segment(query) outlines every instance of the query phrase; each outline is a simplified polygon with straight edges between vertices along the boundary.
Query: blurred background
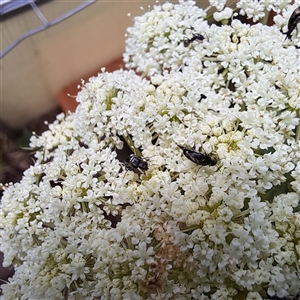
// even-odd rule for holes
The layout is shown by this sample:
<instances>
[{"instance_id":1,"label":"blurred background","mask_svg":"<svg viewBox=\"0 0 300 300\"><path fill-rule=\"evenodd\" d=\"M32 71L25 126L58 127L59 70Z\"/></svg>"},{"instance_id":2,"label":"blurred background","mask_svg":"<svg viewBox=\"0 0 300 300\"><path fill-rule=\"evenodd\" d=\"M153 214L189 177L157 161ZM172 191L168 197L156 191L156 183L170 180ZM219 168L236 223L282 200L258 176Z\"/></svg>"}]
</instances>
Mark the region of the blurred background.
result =
<instances>
[{"instance_id":1,"label":"blurred background","mask_svg":"<svg viewBox=\"0 0 300 300\"><path fill-rule=\"evenodd\" d=\"M125 45L125 39L124 35L127 27L132 25L134 16L142 14L141 6L148 10L148 5L153 5L155 1L128 1L122 0L114 1L68 0L61 1L47 0L14 0L10 1L0 1L1 25L1 63L0 82L1 86L0 127L1 160L0 165L0 183L6 183L19 181L24 170L32 163L27 151L22 150L19 146L27 146L29 138L33 131L40 135L46 128L44 121L52 122L60 111L74 111L76 104L76 100L67 94L76 95L78 91L77 86L82 78L86 79L98 73L102 67L107 66L108 70L119 69L122 63L122 55ZM126 15L130 12L131 16Z\"/></svg>"},{"instance_id":2,"label":"blurred background","mask_svg":"<svg viewBox=\"0 0 300 300\"><path fill-rule=\"evenodd\" d=\"M28 151L21 148L28 146L29 138L34 130L39 136L47 127L44 123L54 121L57 114L61 112L75 111L76 105L75 99L67 94L76 95L78 91L77 86L82 78L86 80L99 72L102 67L106 67L109 72L122 67L122 54L125 48L125 35L127 27L133 25L134 16L143 14L141 7L146 11L155 4L155 0L149 1L122 0L114 1L88 0L66 0L62 1L48 0L1 0L0 5L1 52L0 59L0 171L0 183L19 182L23 173L33 162ZM13 268L3 268L1 262L0 267L0 280L6 280L13 272ZM196 2L201 7L208 7L208 0ZM3 255L0 251L0 263Z\"/></svg>"}]
</instances>

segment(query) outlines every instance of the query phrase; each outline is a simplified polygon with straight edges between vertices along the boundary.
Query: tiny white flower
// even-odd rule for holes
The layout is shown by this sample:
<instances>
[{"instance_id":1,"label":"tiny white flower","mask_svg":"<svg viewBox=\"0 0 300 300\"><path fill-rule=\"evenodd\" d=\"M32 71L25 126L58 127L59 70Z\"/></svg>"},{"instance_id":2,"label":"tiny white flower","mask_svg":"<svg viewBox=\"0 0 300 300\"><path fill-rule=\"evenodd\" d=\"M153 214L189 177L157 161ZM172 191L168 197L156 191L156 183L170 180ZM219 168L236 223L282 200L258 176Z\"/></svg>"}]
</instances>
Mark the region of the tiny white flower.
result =
<instances>
[{"instance_id":1,"label":"tiny white flower","mask_svg":"<svg viewBox=\"0 0 300 300\"><path fill-rule=\"evenodd\" d=\"M216 7L217 10L219 11L223 10L224 7L227 1L228 0L209 0L210 5Z\"/></svg>"},{"instance_id":2,"label":"tiny white flower","mask_svg":"<svg viewBox=\"0 0 300 300\"><path fill-rule=\"evenodd\" d=\"M138 249L133 251L133 256L139 259L136 261L136 265L139 266L144 265L145 263L149 264L155 261L154 260L151 256L152 255L155 253L152 247L147 248L147 246L145 242L142 242L138 244Z\"/></svg>"},{"instance_id":3,"label":"tiny white flower","mask_svg":"<svg viewBox=\"0 0 300 300\"><path fill-rule=\"evenodd\" d=\"M215 12L213 15L214 19L218 22L219 22L226 19L230 19L233 13L233 10L231 8L227 7L225 9L220 12Z\"/></svg>"}]
</instances>

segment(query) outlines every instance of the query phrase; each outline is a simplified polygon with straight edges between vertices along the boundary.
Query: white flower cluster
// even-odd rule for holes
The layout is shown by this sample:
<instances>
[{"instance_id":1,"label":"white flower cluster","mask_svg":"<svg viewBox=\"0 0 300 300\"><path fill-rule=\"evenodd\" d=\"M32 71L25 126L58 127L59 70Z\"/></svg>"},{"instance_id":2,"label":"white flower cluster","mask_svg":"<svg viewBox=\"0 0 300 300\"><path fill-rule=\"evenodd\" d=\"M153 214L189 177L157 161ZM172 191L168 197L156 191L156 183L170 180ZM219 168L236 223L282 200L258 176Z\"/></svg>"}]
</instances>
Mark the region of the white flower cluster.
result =
<instances>
[{"instance_id":1,"label":"white flower cluster","mask_svg":"<svg viewBox=\"0 0 300 300\"><path fill-rule=\"evenodd\" d=\"M249 18L252 18L254 22L256 22L260 20L258 19L264 18L266 14L266 11L270 11L272 10L278 13L280 13L283 8L287 7L287 5L292 3L294 1L290 0L268 0L254 1L242 0L238 0L236 4L236 6L240 11L238 12L242 15L246 15L248 19Z\"/></svg>"},{"instance_id":2,"label":"white flower cluster","mask_svg":"<svg viewBox=\"0 0 300 300\"><path fill-rule=\"evenodd\" d=\"M176 69L182 64L183 60L189 53L188 49L184 47L182 42L183 38L191 36L191 28L198 32L206 32L210 25L203 21L207 14L201 9L197 7L193 1L187 1L177 5L167 3L158 6L154 6L153 10L139 17L135 17L135 26L128 29L128 37L126 45L126 50L124 54L124 60L127 64L127 68L137 68L137 71L142 71L150 75L161 71L169 67Z\"/></svg>"},{"instance_id":3,"label":"white flower cluster","mask_svg":"<svg viewBox=\"0 0 300 300\"><path fill-rule=\"evenodd\" d=\"M128 68L134 68L138 71L149 76L170 69L177 71L187 63L191 63L191 52L196 51L195 55L200 56L203 52L211 55L213 52L218 53L220 47L224 47L230 52L232 51L228 47L228 41L218 40L223 37L223 32L219 26L209 26L207 19L208 17L206 12L196 6L193 1L187 1L175 6L169 3L161 6L155 6L153 10L140 17L135 17L135 26L132 28L128 28L128 36L126 44L126 50L123 56L125 62ZM236 6L240 9L239 13L242 14L246 13L248 17L257 20L265 16L265 10L274 10L283 14L283 16L277 14L274 19L278 28L274 26L267 29L261 24L257 24L256 30L261 30L258 28L264 28L260 36L255 36L256 32L252 34L252 26L248 29L246 24L237 25L233 28L231 26L222 29L232 31L235 28L236 34L232 36L233 42L238 43L237 39L240 35L241 39L245 34L242 30L250 31L245 38L252 39L258 38L266 44L268 49L273 46L276 40L281 46L285 38L280 31L280 29L286 32L289 18L294 10L300 5L300 1L296 0L294 4L287 6L290 1L262 1L238 0ZM195 42L189 47L185 47L184 40L192 38L194 32L201 33L205 38L204 42L205 48ZM217 22L232 17L232 8L226 7L220 12L215 12L214 16ZM284 42L285 48L289 45L300 45L300 38L294 33L292 41L288 40ZM262 15L258 17L251 7L258 5L262 11ZM212 1L216 7L223 6L223 1ZM195 65L199 61L192 61ZM249 48L246 53L252 52ZM295 67L299 66L298 60ZM241 48L238 52L242 53ZM232 59L229 55L228 60ZM255 43L251 45L255 47Z\"/></svg>"},{"instance_id":4,"label":"white flower cluster","mask_svg":"<svg viewBox=\"0 0 300 300\"><path fill-rule=\"evenodd\" d=\"M104 71L83 84L77 98L79 105L75 113L64 118L60 116L41 137L31 138L31 147L37 149L35 164L25 172L21 182L6 188L1 204L2 250L5 254L5 265L16 265L16 273L3 288L3 299L156 299L265 299L275 297L287 299L296 295L300 290L300 78L299 51L294 46L296 38L286 40L279 28L288 23L288 18L280 26L248 25L234 18L227 26L209 25L204 19L206 13L190 1L177 4L168 3L157 6L137 19L134 27L129 29L125 57L128 68L143 72L146 77L142 77L132 70L121 70L110 73ZM125 144L147 165L144 170L137 170L118 155ZM210 1L212 5L220 5L225 1ZM196 163L186 153L196 154ZM276 2L279 7L288 4Z\"/></svg>"}]
</instances>

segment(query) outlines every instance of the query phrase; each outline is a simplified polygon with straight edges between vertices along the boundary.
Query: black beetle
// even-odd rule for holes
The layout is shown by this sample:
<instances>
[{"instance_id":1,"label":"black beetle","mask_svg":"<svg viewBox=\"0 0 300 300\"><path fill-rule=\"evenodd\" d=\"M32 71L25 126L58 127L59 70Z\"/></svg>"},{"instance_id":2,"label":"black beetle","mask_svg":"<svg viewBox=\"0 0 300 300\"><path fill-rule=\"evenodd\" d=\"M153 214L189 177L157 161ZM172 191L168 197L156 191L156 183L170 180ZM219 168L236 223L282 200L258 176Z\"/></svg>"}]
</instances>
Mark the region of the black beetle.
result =
<instances>
[{"instance_id":1,"label":"black beetle","mask_svg":"<svg viewBox=\"0 0 300 300\"><path fill-rule=\"evenodd\" d=\"M209 166L207 165L213 166L217 164L217 159L213 158L208 155L192 149L188 149L182 146L177 144L181 149L186 157L193 162L198 165L205 166Z\"/></svg>"},{"instance_id":2,"label":"black beetle","mask_svg":"<svg viewBox=\"0 0 300 300\"><path fill-rule=\"evenodd\" d=\"M291 38L291 33L293 32L297 25L300 21L300 6L297 8L296 8L290 17L288 23L288 31L283 34L286 34L286 38L292 39Z\"/></svg>"},{"instance_id":3,"label":"black beetle","mask_svg":"<svg viewBox=\"0 0 300 300\"><path fill-rule=\"evenodd\" d=\"M141 157L134 154L130 154L125 160L125 163L124 163L127 168L131 170L136 169L140 169L145 171L148 170L148 164L146 160Z\"/></svg>"},{"instance_id":4,"label":"black beetle","mask_svg":"<svg viewBox=\"0 0 300 300\"><path fill-rule=\"evenodd\" d=\"M199 41L203 41L204 40L204 36L200 34L196 33L193 33L193 37L189 39L187 37L184 41L184 46L187 47L192 43L197 40Z\"/></svg>"}]
</instances>

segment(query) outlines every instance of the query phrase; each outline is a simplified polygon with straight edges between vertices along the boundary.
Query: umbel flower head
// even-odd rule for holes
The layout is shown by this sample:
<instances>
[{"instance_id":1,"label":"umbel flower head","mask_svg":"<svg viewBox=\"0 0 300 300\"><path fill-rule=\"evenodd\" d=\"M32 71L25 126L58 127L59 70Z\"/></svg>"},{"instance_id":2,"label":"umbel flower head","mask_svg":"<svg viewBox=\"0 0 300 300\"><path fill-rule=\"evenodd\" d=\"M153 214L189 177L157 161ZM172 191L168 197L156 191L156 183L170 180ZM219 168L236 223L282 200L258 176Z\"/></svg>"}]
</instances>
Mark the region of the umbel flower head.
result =
<instances>
[{"instance_id":1,"label":"umbel flower head","mask_svg":"<svg viewBox=\"0 0 300 300\"><path fill-rule=\"evenodd\" d=\"M268 299L292 299L300 290L300 82L298 38L296 29L287 40L284 34L291 14L300 5L300 1L236 1L236 7L226 7L226 1L210 1L209 9L204 11L191 1L158 5L135 20L134 27L129 28L124 59L128 69L109 73L104 70L81 86L77 99L79 105L75 113L66 116L60 115L40 137L31 137L31 147L37 150L35 164L26 171L21 182L6 188L1 204L2 250L5 254L5 265L15 265L15 274L3 287L3 299ZM258 21L271 9L280 14L275 17L275 25L268 26L258 23L251 25L241 22L240 15ZM127 145L133 155L124 160L119 157ZM208 23L212 9L216 22Z\"/></svg>"}]
</instances>

